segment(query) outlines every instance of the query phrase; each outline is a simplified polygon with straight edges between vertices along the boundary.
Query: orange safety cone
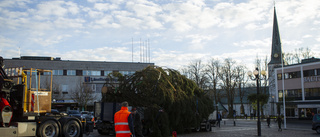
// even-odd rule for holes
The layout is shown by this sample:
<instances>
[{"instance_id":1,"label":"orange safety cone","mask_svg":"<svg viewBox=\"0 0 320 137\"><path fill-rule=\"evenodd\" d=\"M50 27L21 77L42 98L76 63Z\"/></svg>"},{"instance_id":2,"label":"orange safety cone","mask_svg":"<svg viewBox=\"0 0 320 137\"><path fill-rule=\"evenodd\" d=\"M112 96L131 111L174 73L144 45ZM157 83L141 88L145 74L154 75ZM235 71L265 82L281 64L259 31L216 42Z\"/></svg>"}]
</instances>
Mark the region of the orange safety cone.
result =
<instances>
[{"instance_id":1,"label":"orange safety cone","mask_svg":"<svg viewBox=\"0 0 320 137\"><path fill-rule=\"evenodd\" d=\"M177 135L176 131L173 131L172 133L172 137L177 137Z\"/></svg>"}]
</instances>

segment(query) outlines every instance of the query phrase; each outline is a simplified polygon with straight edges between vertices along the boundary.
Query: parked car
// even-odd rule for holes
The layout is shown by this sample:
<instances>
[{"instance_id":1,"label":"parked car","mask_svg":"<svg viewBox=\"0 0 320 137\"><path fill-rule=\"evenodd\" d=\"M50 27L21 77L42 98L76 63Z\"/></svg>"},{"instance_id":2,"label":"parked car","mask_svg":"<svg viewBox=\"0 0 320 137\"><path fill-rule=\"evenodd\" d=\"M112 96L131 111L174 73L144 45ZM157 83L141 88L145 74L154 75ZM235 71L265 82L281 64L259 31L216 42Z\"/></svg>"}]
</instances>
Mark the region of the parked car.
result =
<instances>
[{"instance_id":1,"label":"parked car","mask_svg":"<svg viewBox=\"0 0 320 137\"><path fill-rule=\"evenodd\" d=\"M77 118L81 120L83 118L80 113L79 111L75 110L69 110L67 114L70 116L76 117Z\"/></svg>"},{"instance_id":2,"label":"parked car","mask_svg":"<svg viewBox=\"0 0 320 137\"><path fill-rule=\"evenodd\" d=\"M312 130L316 130L317 133L320 134L320 114L316 114L313 116L312 125Z\"/></svg>"}]
</instances>

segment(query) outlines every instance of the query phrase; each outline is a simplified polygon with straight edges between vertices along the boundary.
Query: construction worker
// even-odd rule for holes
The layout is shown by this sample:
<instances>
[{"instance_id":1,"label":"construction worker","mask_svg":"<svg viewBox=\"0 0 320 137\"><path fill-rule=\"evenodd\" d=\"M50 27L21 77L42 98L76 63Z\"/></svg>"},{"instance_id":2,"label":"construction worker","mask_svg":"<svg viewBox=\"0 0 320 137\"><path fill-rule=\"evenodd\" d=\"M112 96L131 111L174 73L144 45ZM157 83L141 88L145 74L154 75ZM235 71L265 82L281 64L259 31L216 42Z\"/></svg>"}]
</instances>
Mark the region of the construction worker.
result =
<instances>
[{"instance_id":1,"label":"construction worker","mask_svg":"<svg viewBox=\"0 0 320 137\"><path fill-rule=\"evenodd\" d=\"M131 112L128 111L128 102L122 102L122 106L120 111L116 112L114 116L114 121L115 127L116 137L134 137L134 131L133 120Z\"/></svg>"}]
</instances>

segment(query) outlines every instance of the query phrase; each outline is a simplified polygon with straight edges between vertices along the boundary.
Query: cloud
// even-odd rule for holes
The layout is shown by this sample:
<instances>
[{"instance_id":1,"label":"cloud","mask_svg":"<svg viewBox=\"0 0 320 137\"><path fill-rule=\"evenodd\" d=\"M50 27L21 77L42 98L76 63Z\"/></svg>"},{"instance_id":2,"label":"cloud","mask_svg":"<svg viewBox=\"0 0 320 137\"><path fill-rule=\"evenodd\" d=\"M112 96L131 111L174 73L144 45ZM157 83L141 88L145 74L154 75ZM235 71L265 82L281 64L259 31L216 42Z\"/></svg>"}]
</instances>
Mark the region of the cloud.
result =
<instances>
[{"instance_id":1,"label":"cloud","mask_svg":"<svg viewBox=\"0 0 320 137\"><path fill-rule=\"evenodd\" d=\"M194 34L192 35L188 35L187 34L186 39L191 39L191 46L189 48L192 50L196 50L203 49L207 42L211 40L212 40L218 36L210 35L204 35L198 34Z\"/></svg>"},{"instance_id":2,"label":"cloud","mask_svg":"<svg viewBox=\"0 0 320 137\"><path fill-rule=\"evenodd\" d=\"M0 1L0 7L4 7L8 8L8 7L12 8L10 7L19 8L23 8L28 7L25 5L32 3L32 1L30 0L3 0L5 1Z\"/></svg>"},{"instance_id":3,"label":"cloud","mask_svg":"<svg viewBox=\"0 0 320 137\"><path fill-rule=\"evenodd\" d=\"M6 38L2 36L0 36L0 47L3 48L8 47L12 47L16 45L18 43L13 40L8 38Z\"/></svg>"},{"instance_id":4,"label":"cloud","mask_svg":"<svg viewBox=\"0 0 320 137\"><path fill-rule=\"evenodd\" d=\"M95 3L94 5L94 9L98 10L99 11L104 11L115 10L119 8L119 6L115 4L103 3Z\"/></svg>"},{"instance_id":5,"label":"cloud","mask_svg":"<svg viewBox=\"0 0 320 137\"><path fill-rule=\"evenodd\" d=\"M42 46L47 46L59 43L69 37L73 37L71 35L65 34L66 35L61 35L51 36L47 38L34 38L33 41L34 42Z\"/></svg>"},{"instance_id":6,"label":"cloud","mask_svg":"<svg viewBox=\"0 0 320 137\"><path fill-rule=\"evenodd\" d=\"M59 18L53 22L56 27L59 28L69 29L72 28L81 28L85 27L83 25L83 23L87 22L85 20L81 19L76 19L62 18L63 17Z\"/></svg>"},{"instance_id":7,"label":"cloud","mask_svg":"<svg viewBox=\"0 0 320 137\"><path fill-rule=\"evenodd\" d=\"M243 48L246 47L253 47L257 48L262 47L268 47L268 48L272 46L270 46L271 44L271 38L265 38L267 39L260 40L244 41L233 43L234 46Z\"/></svg>"},{"instance_id":8,"label":"cloud","mask_svg":"<svg viewBox=\"0 0 320 137\"><path fill-rule=\"evenodd\" d=\"M14 0L0 1L0 29L1 53L13 53L12 48L17 45L25 46L33 50L23 53L33 55L41 55L45 54L65 57L65 53L70 54L66 57L72 60L72 54L76 54L77 58L92 60L131 61L131 50L119 46L131 46L131 38L151 39L152 53L151 61L161 65L177 67L182 66L194 58L201 58L216 57L223 58L228 57L242 60L246 63L253 63L256 55L263 56L271 52L273 11L273 0L226 1L216 0L172 0L162 1L134 0L130 1L118 0L107 0L67 1L60 0L48 1ZM283 0L276 3L279 27L282 38L283 50L312 46L314 51L318 51L320 39L319 29L320 21L320 3L315 0ZM68 47L64 50L52 48L53 46ZM42 51L38 48L43 49L47 48L54 49L49 52ZM139 54L134 52L134 60L139 60ZM89 56L84 52L91 52L96 55ZM101 53L95 50L100 50L106 53ZM118 56L124 54L123 58ZM111 51L118 54L109 53Z\"/></svg>"},{"instance_id":9,"label":"cloud","mask_svg":"<svg viewBox=\"0 0 320 137\"><path fill-rule=\"evenodd\" d=\"M179 51L174 51L172 50L170 51L162 49L158 49L158 50L152 52L153 58L152 57L152 62L156 62L156 65L163 67L164 66L169 68L173 68L177 69L182 67L187 64L191 61L195 59L204 59L204 58L209 55L206 53L194 53L196 52L190 53L186 53Z\"/></svg>"},{"instance_id":10,"label":"cloud","mask_svg":"<svg viewBox=\"0 0 320 137\"><path fill-rule=\"evenodd\" d=\"M79 13L79 8L76 4L72 2L56 1L46 1L48 2L43 2L37 5L38 10L37 13L39 15L45 16L49 17L54 16L60 17L67 16L68 12L69 13L73 15Z\"/></svg>"}]
</instances>

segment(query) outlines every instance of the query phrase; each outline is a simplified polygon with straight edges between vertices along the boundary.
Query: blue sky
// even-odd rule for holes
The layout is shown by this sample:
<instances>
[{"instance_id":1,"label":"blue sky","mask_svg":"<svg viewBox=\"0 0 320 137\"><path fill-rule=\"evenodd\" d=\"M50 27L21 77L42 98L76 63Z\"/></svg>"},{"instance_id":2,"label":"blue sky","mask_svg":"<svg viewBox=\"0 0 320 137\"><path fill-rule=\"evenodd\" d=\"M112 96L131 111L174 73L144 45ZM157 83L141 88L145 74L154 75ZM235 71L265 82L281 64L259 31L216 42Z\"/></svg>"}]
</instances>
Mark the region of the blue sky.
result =
<instances>
[{"instance_id":1,"label":"blue sky","mask_svg":"<svg viewBox=\"0 0 320 137\"><path fill-rule=\"evenodd\" d=\"M274 1L270 0L150 0L65 0L1 0L0 5L0 57L9 58L23 56L41 56L60 57L64 60L79 60L102 61L129 62L149 62L148 56L141 59L141 45L148 45L150 56L150 61L157 65L177 69L187 65L194 60L200 59L205 62L212 58L231 58L242 64L252 65L257 56L263 59L271 54L271 43ZM284 52L292 52L299 48L310 48L316 57L320 57L320 2L316 0L276 0L276 7L281 38Z\"/></svg>"}]
</instances>

